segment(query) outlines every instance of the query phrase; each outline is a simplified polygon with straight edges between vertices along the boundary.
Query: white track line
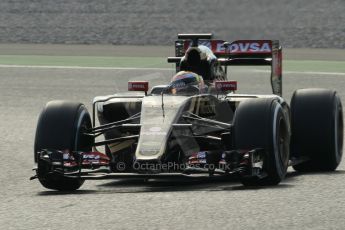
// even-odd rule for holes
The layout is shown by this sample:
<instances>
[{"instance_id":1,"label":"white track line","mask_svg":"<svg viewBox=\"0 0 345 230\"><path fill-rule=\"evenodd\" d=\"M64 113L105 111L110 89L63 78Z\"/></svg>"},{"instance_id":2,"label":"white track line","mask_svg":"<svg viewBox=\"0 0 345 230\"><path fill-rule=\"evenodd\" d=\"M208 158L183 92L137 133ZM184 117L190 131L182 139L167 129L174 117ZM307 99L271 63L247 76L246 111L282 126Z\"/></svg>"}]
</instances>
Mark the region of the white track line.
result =
<instances>
[{"instance_id":1,"label":"white track line","mask_svg":"<svg viewBox=\"0 0 345 230\"><path fill-rule=\"evenodd\" d=\"M0 63L0 68L21 68L42 69L70 69L91 70L153 70L166 71L170 71L175 70L172 68L155 68L137 67L139 68L133 67L94 67L72 66L51 66L29 65L1 65ZM295 74L316 75L336 75L345 76L345 72L327 72L307 71L284 71L283 74ZM253 72L270 73L270 71L266 70L251 69L249 70L243 70L238 72ZM236 72L238 71L237 69Z\"/></svg>"},{"instance_id":2,"label":"white track line","mask_svg":"<svg viewBox=\"0 0 345 230\"><path fill-rule=\"evenodd\" d=\"M47 66L41 65L43 66L37 65L0 65L0 68L28 68L47 69L76 69L95 70L163 70L165 71L172 70L172 68L153 68L147 67L149 68L143 67L136 68L134 67L93 67L73 66Z\"/></svg>"},{"instance_id":3,"label":"white track line","mask_svg":"<svg viewBox=\"0 0 345 230\"><path fill-rule=\"evenodd\" d=\"M315 75L340 75L345 76L345 73L343 72L325 72L309 71L283 71L283 74L298 74ZM266 70L252 70L255 72L266 73L270 73L270 71Z\"/></svg>"},{"instance_id":4,"label":"white track line","mask_svg":"<svg viewBox=\"0 0 345 230\"><path fill-rule=\"evenodd\" d=\"M307 71L285 71L282 73L287 74L301 74L318 75L340 75L345 76L345 73L343 72L323 72Z\"/></svg>"}]
</instances>

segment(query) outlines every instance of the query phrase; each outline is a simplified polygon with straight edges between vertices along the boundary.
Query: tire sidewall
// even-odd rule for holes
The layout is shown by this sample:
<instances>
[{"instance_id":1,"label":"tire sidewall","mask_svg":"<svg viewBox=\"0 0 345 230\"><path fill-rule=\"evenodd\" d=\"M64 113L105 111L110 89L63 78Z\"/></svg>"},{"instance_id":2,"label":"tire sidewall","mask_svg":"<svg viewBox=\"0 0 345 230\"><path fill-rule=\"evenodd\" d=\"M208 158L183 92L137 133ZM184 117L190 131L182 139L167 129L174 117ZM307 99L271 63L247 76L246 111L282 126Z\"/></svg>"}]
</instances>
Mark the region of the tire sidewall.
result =
<instances>
[{"instance_id":1,"label":"tire sidewall","mask_svg":"<svg viewBox=\"0 0 345 230\"><path fill-rule=\"evenodd\" d=\"M264 165L264 169L271 172L279 181L285 178L287 170L289 158L289 141L290 141L287 124L287 119L284 115L282 106L279 103L275 102L272 105L272 115L273 115L271 128L272 132L271 136L272 138L272 142L270 146L271 151L266 154L270 154L267 159L265 159ZM280 132L286 132L284 138L286 138L284 145L288 144L282 152L280 145L280 140L282 133ZM272 165L268 168L266 168L265 162ZM286 130L281 130L283 128Z\"/></svg>"},{"instance_id":2,"label":"tire sidewall","mask_svg":"<svg viewBox=\"0 0 345 230\"><path fill-rule=\"evenodd\" d=\"M34 146L35 158L38 163L38 169L37 174L39 180L44 187L57 190L76 190L83 184L84 180L80 179L76 179L66 178L62 176L52 176L49 174L50 168L44 161L37 159L37 153L43 149L52 149L51 146L54 146L53 150L86 151L91 151L92 145L93 143L89 137L83 135L84 131L91 127L91 119L89 114L84 105L80 103L76 103L59 101L52 101L47 104L39 116ZM54 132L54 127L58 130L55 134Z\"/></svg>"},{"instance_id":3,"label":"tire sidewall","mask_svg":"<svg viewBox=\"0 0 345 230\"><path fill-rule=\"evenodd\" d=\"M260 148L264 149L263 164L263 174L267 174L260 180L261 176L256 179L251 178L242 180L242 183L246 185L277 185L285 176L287 171L289 156L290 133L288 113L284 109L277 99L273 98L258 99L248 99L248 102L244 101L242 105L240 104L235 113L234 124L234 145L236 150L248 150ZM279 144L281 131L282 126L285 129L283 141L284 145L284 153L281 152Z\"/></svg>"}]
</instances>

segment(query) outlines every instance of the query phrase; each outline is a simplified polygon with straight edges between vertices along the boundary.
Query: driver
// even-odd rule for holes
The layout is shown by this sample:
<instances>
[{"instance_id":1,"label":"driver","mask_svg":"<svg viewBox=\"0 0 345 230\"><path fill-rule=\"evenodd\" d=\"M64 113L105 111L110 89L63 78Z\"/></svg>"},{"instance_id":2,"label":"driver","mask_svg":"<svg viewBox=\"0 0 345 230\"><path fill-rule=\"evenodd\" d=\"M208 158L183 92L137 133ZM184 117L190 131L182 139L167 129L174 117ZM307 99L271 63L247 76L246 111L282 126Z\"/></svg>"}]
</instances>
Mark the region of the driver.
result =
<instances>
[{"instance_id":1,"label":"driver","mask_svg":"<svg viewBox=\"0 0 345 230\"><path fill-rule=\"evenodd\" d=\"M172 94L189 94L193 95L196 94L205 93L207 92L207 88L204 83L203 77L195 73L187 71L179 71L172 79L170 85L170 89Z\"/></svg>"}]
</instances>

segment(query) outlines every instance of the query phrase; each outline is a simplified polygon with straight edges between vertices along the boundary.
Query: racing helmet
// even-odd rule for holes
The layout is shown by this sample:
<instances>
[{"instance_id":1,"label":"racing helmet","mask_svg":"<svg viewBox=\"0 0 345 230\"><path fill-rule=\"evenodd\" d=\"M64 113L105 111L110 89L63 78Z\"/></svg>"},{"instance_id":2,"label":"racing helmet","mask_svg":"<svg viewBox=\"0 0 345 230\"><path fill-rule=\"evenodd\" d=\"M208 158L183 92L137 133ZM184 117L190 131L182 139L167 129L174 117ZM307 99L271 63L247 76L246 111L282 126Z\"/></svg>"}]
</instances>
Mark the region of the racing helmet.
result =
<instances>
[{"instance_id":1,"label":"racing helmet","mask_svg":"<svg viewBox=\"0 0 345 230\"><path fill-rule=\"evenodd\" d=\"M173 77L169 86L170 90L172 94L187 94L192 95L206 92L206 88L202 76L199 75L195 73L187 71L180 71Z\"/></svg>"}]
</instances>

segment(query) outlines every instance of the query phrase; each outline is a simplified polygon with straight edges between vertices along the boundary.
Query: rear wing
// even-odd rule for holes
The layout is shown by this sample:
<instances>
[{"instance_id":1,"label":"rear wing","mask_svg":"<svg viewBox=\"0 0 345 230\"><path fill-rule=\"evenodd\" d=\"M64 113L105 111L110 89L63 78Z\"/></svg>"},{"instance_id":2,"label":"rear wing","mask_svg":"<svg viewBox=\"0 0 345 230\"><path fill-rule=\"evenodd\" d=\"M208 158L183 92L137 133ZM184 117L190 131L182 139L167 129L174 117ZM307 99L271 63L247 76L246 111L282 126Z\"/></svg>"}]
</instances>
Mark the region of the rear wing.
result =
<instances>
[{"instance_id":1,"label":"rear wing","mask_svg":"<svg viewBox=\"0 0 345 230\"><path fill-rule=\"evenodd\" d=\"M179 40L175 41L175 57L171 58L168 58L168 62L176 63L176 71L179 71L179 62L189 47L201 45L208 47L217 58L221 65L225 66L225 72L228 66L271 66L271 84L273 93L282 97L282 50L278 40L238 40L230 43L225 41L212 39L212 34L179 34L178 37Z\"/></svg>"}]
</instances>

